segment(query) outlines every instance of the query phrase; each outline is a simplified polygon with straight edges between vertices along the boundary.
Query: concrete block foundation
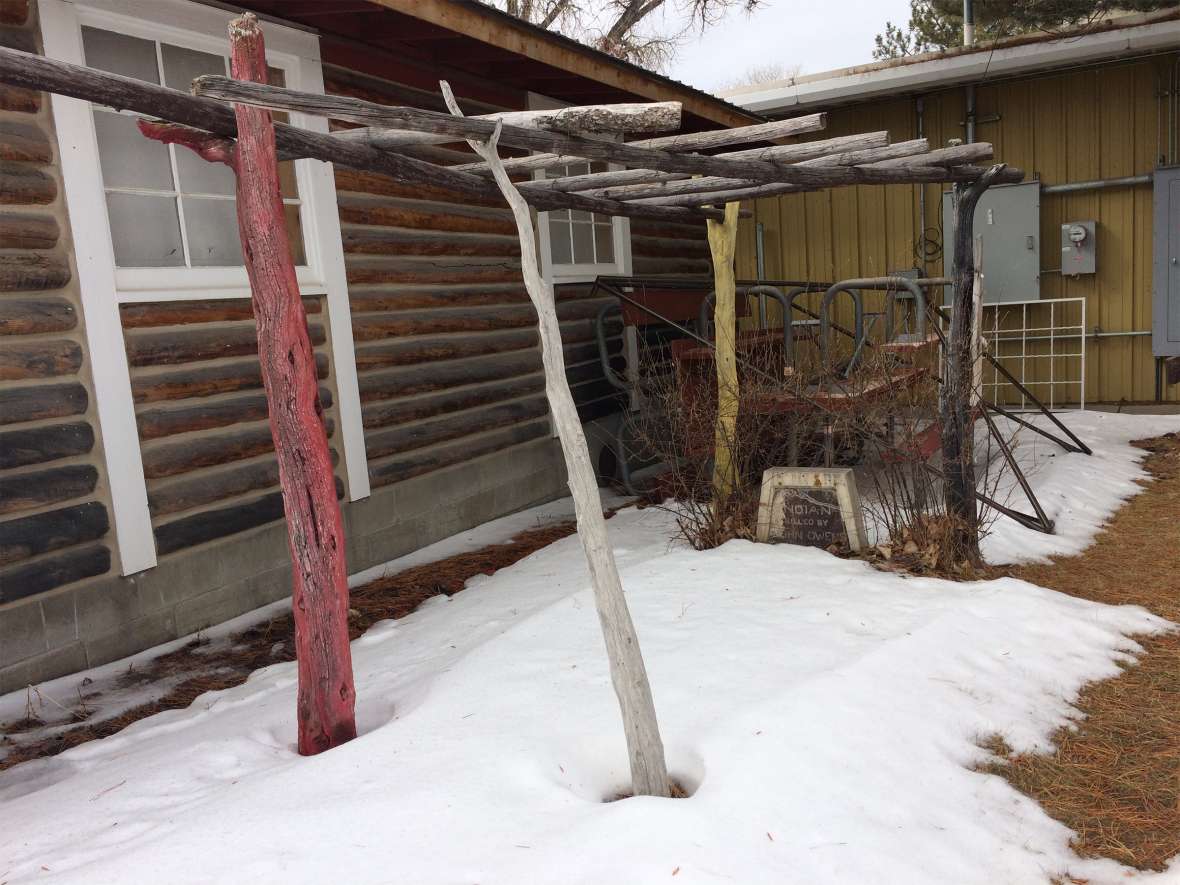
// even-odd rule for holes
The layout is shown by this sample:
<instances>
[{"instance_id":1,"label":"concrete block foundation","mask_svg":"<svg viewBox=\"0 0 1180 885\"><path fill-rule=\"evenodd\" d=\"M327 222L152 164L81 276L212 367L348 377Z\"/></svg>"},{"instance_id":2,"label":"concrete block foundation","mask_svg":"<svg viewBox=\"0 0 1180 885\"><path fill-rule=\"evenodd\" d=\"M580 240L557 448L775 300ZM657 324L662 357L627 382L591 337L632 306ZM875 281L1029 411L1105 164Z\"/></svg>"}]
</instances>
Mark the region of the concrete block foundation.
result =
<instances>
[{"instance_id":1,"label":"concrete block foundation","mask_svg":"<svg viewBox=\"0 0 1180 885\"><path fill-rule=\"evenodd\" d=\"M0 607L0 694L90 667L107 663L194 632L290 595L290 574L285 525L279 522L163 557L156 568L131 576L108 576ZM378 489L366 500L342 503L350 574L370 568L492 519L566 495L564 464L556 440L541 439Z\"/></svg>"}]
</instances>

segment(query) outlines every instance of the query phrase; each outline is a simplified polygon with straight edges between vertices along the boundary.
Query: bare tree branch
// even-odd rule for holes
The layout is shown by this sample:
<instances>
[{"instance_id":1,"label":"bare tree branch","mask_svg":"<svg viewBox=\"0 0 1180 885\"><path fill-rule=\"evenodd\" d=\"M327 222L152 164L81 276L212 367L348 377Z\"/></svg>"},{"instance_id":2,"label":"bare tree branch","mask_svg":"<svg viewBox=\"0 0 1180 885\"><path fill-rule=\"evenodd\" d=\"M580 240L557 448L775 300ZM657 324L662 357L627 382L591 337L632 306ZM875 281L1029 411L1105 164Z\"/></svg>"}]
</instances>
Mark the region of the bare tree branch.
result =
<instances>
[{"instance_id":1,"label":"bare tree branch","mask_svg":"<svg viewBox=\"0 0 1180 885\"><path fill-rule=\"evenodd\" d=\"M614 56L654 69L664 69L671 60L679 44L692 32L705 30L721 21L730 11L738 9L748 12L763 4L766 0L682 0L670 6L665 0L611 0L595 9L586 7L575 0L505 0L502 7L511 15L547 29L553 29ZM664 16L655 24L655 13L674 8L675 12ZM493 5L502 5L496 0L483 0Z\"/></svg>"}]
</instances>

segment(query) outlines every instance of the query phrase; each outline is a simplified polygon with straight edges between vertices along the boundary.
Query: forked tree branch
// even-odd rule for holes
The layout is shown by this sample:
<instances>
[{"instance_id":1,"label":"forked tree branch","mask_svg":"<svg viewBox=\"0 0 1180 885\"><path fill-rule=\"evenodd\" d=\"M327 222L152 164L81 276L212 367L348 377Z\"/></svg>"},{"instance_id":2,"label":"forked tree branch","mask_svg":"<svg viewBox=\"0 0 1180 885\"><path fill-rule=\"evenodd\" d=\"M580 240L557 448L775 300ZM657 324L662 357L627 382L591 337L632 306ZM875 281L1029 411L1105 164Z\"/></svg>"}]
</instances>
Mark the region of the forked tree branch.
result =
<instances>
[{"instance_id":1,"label":"forked tree branch","mask_svg":"<svg viewBox=\"0 0 1180 885\"><path fill-rule=\"evenodd\" d=\"M608 535L596 479L585 436L567 380L561 338L552 288L541 275L529 206L510 179L498 155L497 145L503 124L499 122L486 140L468 139L471 148L485 160L516 221L521 250L521 270L527 292L537 312L547 396L564 457L578 524L578 534L587 560L596 606L606 646L612 682L621 709L635 795L670 796L665 757L649 682ZM450 112L458 117L463 115L447 82L439 83Z\"/></svg>"}]
</instances>

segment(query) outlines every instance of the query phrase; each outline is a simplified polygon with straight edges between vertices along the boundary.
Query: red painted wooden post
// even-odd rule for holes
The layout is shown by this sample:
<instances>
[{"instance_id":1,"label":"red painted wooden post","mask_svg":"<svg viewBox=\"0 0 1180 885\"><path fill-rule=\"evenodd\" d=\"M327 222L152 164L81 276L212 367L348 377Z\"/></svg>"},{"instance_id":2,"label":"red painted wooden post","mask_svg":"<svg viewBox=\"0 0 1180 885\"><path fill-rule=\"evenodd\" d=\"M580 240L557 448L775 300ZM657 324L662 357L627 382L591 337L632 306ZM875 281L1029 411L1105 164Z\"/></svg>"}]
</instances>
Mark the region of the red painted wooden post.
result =
<instances>
[{"instance_id":1,"label":"red painted wooden post","mask_svg":"<svg viewBox=\"0 0 1180 885\"><path fill-rule=\"evenodd\" d=\"M315 362L291 256L280 193L273 123L269 110L235 104L238 138L236 144L175 125L140 123L147 137L183 144L211 162L225 162L235 170L239 229L257 325L258 348L280 478L293 570L293 606L298 674L298 751L313 756L356 736L354 712L355 697L348 632L349 604L343 528L328 445L321 418ZM248 13L230 22L231 71L236 79L265 83L267 78L263 36L255 16Z\"/></svg>"}]
</instances>

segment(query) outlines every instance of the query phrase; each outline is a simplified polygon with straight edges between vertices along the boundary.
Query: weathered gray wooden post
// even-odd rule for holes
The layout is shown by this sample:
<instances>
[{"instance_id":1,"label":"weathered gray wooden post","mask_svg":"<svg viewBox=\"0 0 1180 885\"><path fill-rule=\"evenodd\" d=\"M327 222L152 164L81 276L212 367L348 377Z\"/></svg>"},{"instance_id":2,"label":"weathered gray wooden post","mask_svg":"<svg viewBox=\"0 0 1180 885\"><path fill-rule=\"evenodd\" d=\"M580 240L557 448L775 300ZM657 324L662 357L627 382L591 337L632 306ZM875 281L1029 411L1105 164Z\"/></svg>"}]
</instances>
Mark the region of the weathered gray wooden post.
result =
<instances>
[{"instance_id":1,"label":"weathered gray wooden post","mask_svg":"<svg viewBox=\"0 0 1180 885\"><path fill-rule=\"evenodd\" d=\"M943 487L947 515L954 520L959 550L965 560L976 564L980 559L978 540L979 516L975 494L973 389L974 385L975 341L978 331L975 326L975 297L976 275L974 252L974 213L981 196L1003 170L1005 164L996 164L973 182L955 184L952 197L954 221L952 302L951 323L944 360L945 370L940 396Z\"/></svg>"},{"instance_id":2,"label":"weathered gray wooden post","mask_svg":"<svg viewBox=\"0 0 1180 885\"><path fill-rule=\"evenodd\" d=\"M567 468L568 482L575 508L579 536L588 565L598 615L608 655L611 678L622 715L631 768L633 792L637 795L671 796L664 751L648 677L606 529L595 474L583 430L567 380L560 332L552 288L543 278L537 254L531 215L527 204L510 179L498 154L500 123L487 141L468 139L469 146L483 158L514 215L519 234L524 285L537 313L547 397ZM455 116L463 116L447 82L440 83L448 107Z\"/></svg>"}]
</instances>

